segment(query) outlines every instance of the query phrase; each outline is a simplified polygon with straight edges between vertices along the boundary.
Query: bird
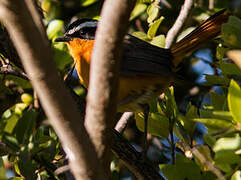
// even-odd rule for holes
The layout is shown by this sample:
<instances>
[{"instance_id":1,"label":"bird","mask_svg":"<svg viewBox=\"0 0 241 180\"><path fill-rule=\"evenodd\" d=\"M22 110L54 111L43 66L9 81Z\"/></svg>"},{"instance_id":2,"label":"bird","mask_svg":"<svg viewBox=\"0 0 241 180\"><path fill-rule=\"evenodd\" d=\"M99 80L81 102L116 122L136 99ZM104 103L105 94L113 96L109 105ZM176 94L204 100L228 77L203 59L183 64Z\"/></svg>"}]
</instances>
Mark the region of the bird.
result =
<instances>
[{"instance_id":1,"label":"bird","mask_svg":"<svg viewBox=\"0 0 241 180\"><path fill-rule=\"evenodd\" d=\"M160 48L129 34L125 35L123 43L123 51L120 66L119 82L117 94L117 109L121 112L144 112L145 129L144 132L146 137L147 132L148 108L147 104L163 92L164 90L177 81L176 70L186 55L194 51L202 44L216 37L220 34L222 24L228 21L228 14L225 9L218 12L206 20L190 33L171 47L170 49ZM80 82L84 87L88 89L89 81L89 76L91 59L91 55L95 40L95 34L98 24L98 20L86 19L78 19L68 26L64 35L56 38L54 42L66 42L69 52L73 58Z\"/></svg>"}]
</instances>

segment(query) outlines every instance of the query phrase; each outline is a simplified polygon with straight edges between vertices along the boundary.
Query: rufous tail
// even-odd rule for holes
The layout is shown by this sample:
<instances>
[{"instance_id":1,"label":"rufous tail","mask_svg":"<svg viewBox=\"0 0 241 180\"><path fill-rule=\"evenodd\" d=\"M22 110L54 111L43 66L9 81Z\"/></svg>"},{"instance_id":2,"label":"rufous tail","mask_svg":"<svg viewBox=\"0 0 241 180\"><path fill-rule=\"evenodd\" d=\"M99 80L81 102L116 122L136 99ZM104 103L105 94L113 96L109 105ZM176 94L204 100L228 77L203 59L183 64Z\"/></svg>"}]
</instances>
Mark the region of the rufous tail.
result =
<instances>
[{"instance_id":1,"label":"rufous tail","mask_svg":"<svg viewBox=\"0 0 241 180\"><path fill-rule=\"evenodd\" d=\"M192 52L197 49L200 45L214 38L220 34L222 24L227 22L229 16L225 9L218 12L209 18L181 40L171 47L171 51L173 55L173 64L175 69L183 59L185 55L186 55Z\"/></svg>"}]
</instances>

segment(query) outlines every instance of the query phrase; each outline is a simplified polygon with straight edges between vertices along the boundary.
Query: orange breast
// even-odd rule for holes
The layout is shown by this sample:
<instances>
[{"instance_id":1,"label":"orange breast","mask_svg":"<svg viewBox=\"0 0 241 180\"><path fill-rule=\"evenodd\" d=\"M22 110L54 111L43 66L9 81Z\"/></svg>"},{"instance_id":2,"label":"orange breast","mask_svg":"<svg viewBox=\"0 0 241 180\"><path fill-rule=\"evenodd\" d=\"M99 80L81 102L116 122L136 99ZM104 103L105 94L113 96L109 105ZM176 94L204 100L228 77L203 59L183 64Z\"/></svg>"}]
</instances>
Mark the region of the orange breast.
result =
<instances>
[{"instance_id":1,"label":"orange breast","mask_svg":"<svg viewBox=\"0 0 241 180\"><path fill-rule=\"evenodd\" d=\"M73 40L67 43L68 48L70 53L74 59L75 63L75 67L77 71L81 84L82 84L87 88L88 88L89 80L89 76L90 62L92 49L94 44L94 40L75 39L73 39Z\"/></svg>"},{"instance_id":2,"label":"orange breast","mask_svg":"<svg viewBox=\"0 0 241 180\"><path fill-rule=\"evenodd\" d=\"M121 111L136 111L138 108L140 111L141 107L140 104L144 104L152 99L166 88L169 84L171 80L170 77L149 76L145 77L141 76L142 77L120 77L119 81L119 85L117 99L119 103L118 110ZM67 44L72 57L74 57L75 65L76 70L77 70L80 81L86 88L88 88L89 80L89 73L91 54L94 43L94 40L88 40L74 39Z\"/></svg>"}]
</instances>

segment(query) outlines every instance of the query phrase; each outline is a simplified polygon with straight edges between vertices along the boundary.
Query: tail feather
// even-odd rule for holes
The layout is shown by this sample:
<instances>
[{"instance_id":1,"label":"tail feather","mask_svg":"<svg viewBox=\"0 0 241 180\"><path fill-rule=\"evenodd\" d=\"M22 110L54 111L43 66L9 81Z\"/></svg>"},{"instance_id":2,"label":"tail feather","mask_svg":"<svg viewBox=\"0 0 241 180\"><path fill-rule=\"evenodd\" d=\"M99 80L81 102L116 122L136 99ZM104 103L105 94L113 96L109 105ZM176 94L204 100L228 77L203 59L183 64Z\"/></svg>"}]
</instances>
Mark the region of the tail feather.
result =
<instances>
[{"instance_id":1,"label":"tail feather","mask_svg":"<svg viewBox=\"0 0 241 180\"><path fill-rule=\"evenodd\" d=\"M204 43L208 40L212 39L219 35L221 31L221 27L223 23L227 22L229 16L225 9L218 12L209 18L181 40L174 45L171 49L171 51L173 55L173 62L174 68L176 68L182 60L185 55L192 52L197 49L200 45Z\"/></svg>"}]
</instances>

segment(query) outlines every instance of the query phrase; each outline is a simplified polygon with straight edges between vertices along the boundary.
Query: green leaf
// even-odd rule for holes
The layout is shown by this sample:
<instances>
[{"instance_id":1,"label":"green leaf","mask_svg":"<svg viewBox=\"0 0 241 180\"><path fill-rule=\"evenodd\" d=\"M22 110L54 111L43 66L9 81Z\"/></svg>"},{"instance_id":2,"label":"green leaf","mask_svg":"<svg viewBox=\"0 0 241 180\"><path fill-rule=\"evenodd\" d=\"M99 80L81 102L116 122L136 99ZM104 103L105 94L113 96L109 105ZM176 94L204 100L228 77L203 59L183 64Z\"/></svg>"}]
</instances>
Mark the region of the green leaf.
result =
<instances>
[{"instance_id":1,"label":"green leaf","mask_svg":"<svg viewBox=\"0 0 241 180\"><path fill-rule=\"evenodd\" d=\"M81 0L81 6L85 7L90 5L100 0Z\"/></svg>"},{"instance_id":2,"label":"green leaf","mask_svg":"<svg viewBox=\"0 0 241 180\"><path fill-rule=\"evenodd\" d=\"M225 48L221 46L217 46L216 51L216 56L218 60L222 60L229 48Z\"/></svg>"},{"instance_id":3,"label":"green leaf","mask_svg":"<svg viewBox=\"0 0 241 180\"><path fill-rule=\"evenodd\" d=\"M137 0L137 3L150 3L154 0Z\"/></svg>"},{"instance_id":4,"label":"green leaf","mask_svg":"<svg viewBox=\"0 0 241 180\"><path fill-rule=\"evenodd\" d=\"M2 142L6 144L7 146L8 147L14 151L15 152L17 152L19 149L19 144L16 138L12 136L8 135L3 135L2 140Z\"/></svg>"},{"instance_id":5,"label":"green leaf","mask_svg":"<svg viewBox=\"0 0 241 180\"><path fill-rule=\"evenodd\" d=\"M13 178L9 178L6 180L24 180L24 177L11 177Z\"/></svg>"},{"instance_id":6,"label":"green leaf","mask_svg":"<svg viewBox=\"0 0 241 180\"><path fill-rule=\"evenodd\" d=\"M167 138L169 134L169 119L165 116L161 114L157 113L149 113L148 122L148 133L149 133L156 136ZM135 115L136 123L137 126L139 130L144 131L144 115L143 113L139 113Z\"/></svg>"},{"instance_id":7,"label":"green leaf","mask_svg":"<svg viewBox=\"0 0 241 180\"><path fill-rule=\"evenodd\" d=\"M53 46L54 50L54 58L56 65L58 69L63 70L66 66L71 64L73 61L72 57L71 57L67 51L66 47L65 46L61 46L55 45Z\"/></svg>"},{"instance_id":8,"label":"green leaf","mask_svg":"<svg viewBox=\"0 0 241 180\"><path fill-rule=\"evenodd\" d=\"M176 157L176 161L175 165L167 164L163 164L159 165L160 169L164 175L168 180L183 180L187 179L194 180L202 180L203 178L200 170L198 166L193 161L186 158L182 155L177 155Z\"/></svg>"},{"instance_id":9,"label":"green leaf","mask_svg":"<svg viewBox=\"0 0 241 180\"><path fill-rule=\"evenodd\" d=\"M147 22L150 23L151 23L158 18L159 14L159 12L160 8L158 7L157 6L155 3L152 3L152 4L148 6L147 11L148 17Z\"/></svg>"},{"instance_id":10,"label":"green leaf","mask_svg":"<svg viewBox=\"0 0 241 180\"><path fill-rule=\"evenodd\" d=\"M166 110L164 111L168 118L173 119L175 119L179 113L176 103L174 95L174 89L172 85L170 88L169 86L169 88L165 90L165 97L164 97L166 104Z\"/></svg>"},{"instance_id":11,"label":"green leaf","mask_svg":"<svg viewBox=\"0 0 241 180\"><path fill-rule=\"evenodd\" d=\"M239 135L237 133L235 137L226 137L218 139L215 144L213 148L213 150L215 153L215 161L219 162L220 163L233 164L241 162L241 158L239 155L235 154L235 151L240 149L241 147L241 139Z\"/></svg>"},{"instance_id":12,"label":"green leaf","mask_svg":"<svg viewBox=\"0 0 241 180\"><path fill-rule=\"evenodd\" d=\"M23 88L24 89L31 89L32 87L31 83L29 82L31 81L26 80L16 76L8 75L7 77L6 75L6 80L13 81L15 81L13 82L17 84L15 85L19 85L18 86Z\"/></svg>"},{"instance_id":13,"label":"green leaf","mask_svg":"<svg viewBox=\"0 0 241 180\"><path fill-rule=\"evenodd\" d=\"M165 47L165 36L163 35L159 35L157 36L156 36L152 39L150 43L153 45L163 48Z\"/></svg>"},{"instance_id":14,"label":"green leaf","mask_svg":"<svg viewBox=\"0 0 241 180\"><path fill-rule=\"evenodd\" d=\"M221 170L226 173L229 173L233 170L230 164L223 162L215 162L214 165Z\"/></svg>"},{"instance_id":15,"label":"green leaf","mask_svg":"<svg viewBox=\"0 0 241 180\"><path fill-rule=\"evenodd\" d=\"M222 119L206 118L193 118L195 119L191 119L195 122L200 122L202 123L208 128L220 130L220 128L227 128L234 127L234 125L229 121L224 120Z\"/></svg>"},{"instance_id":16,"label":"green leaf","mask_svg":"<svg viewBox=\"0 0 241 180\"><path fill-rule=\"evenodd\" d=\"M214 146L216 142L216 138L215 137L208 134L204 134L204 140L206 144L208 144L212 149L213 147Z\"/></svg>"},{"instance_id":17,"label":"green leaf","mask_svg":"<svg viewBox=\"0 0 241 180\"><path fill-rule=\"evenodd\" d=\"M28 111L23 114L23 115L19 120L15 129L17 139L20 144L22 144L29 141L29 138L30 136L33 132L34 125L37 117L37 112L32 111Z\"/></svg>"},{"instance_id":18,"label":"green leaf","mask_svg":"<svg viewBox=\"0 0 241 180\"><path fill-rule=\"evenodd\" d=\"M212 105L214 108L214 110L225 110L224 107L225 109L224 103L225 105L226 97L224 95L216 94L218 93L211 92L210 95Z\"/></svg>"},{"instance_id":19,"label":"green leaf","mask_svg":"<svg viewBox=\"0 0 241 180\"><path fill-rule=\"evenodd\" d=\"M219 63L219 67L222 71L222 74L225 75L236 75L241 76L241 71L237 66L237 65L230 63L226 63L222 61Z\"/></svg>"},{"instance_id":20,"label":"green leaf","mask_svg":"<svg viewBox=\"0 0 241 180\"><path fill-rule=\"evenodd\" d=\"M44 0L42 1L41 2L41 7L43 11L45 19L46 20L48 21L55 18L60 16L60 9L62 8L59 8L59 3L56 1L48 0Z\"/></svg>"},{"instance_id":21,"label":"green leaf","mask_svg":"<svg viewBox=\"0 0 241 180\"><path fill-rule=\"evenodd\" d=\"M28 151L27 152L27 148L22 148L20 153L19 158L18 164L21 174L27 179L36 179L36 174L34 173L34 169L31 158L30 159L30 155Z\"/></svg>"},{"instance_id":22,"label":"green leaf","mask_svg":"<svg viewBox=\"0 0 241 180\"><path fill-rule=\"evenodd\" d=\"M6 125L4 129L4 132L11 134L12 134L13 131L20 117L18 115L14 114L7 119L6 120Z\"/></svg>"},{"instance_id":23,"label":"green leaf","mask_svg":"<svg viewBox=\"0 0 241 180\"><path fill-rule=\"evenodd\" d=\"M64 29L64 22L61 20L59 20L55 19L57 20L52 20L49 24L47 28L47 34L49 39L53 39L56 35L57 33L63 29Z\"/></svg>"},{"instance_id":24,"label":"green leaf","mask_svg":"<svg viewBox=\"0 0 241 180\"><path fill-rule=\"evenodd\" d=\"M149 28L147 33L148 37L152 39L153 37L154 39L154 35L155 36L158 29L161 23L164 19L163 15L162 17L161 17L157 20L153 22L150 28Z\"/></svg>"},{"instance_id":25,"label":"green leaf","mask_svg":"<svg viewBox=\"0 0 241 180\"><path fill-rule=\"evenodd\" d=\"M132 35L140 39L145 41L149 41L151 39L147 36L148 35L143 32L139 31L135 32L133 32Z\"/></svg>"},{"instance_id":26,"label":"green leaf","mask_svg":"<svg viewBox=\"0 0 241 180\"><path fill-rule=\"evenodd\" d=\"M14 114L15 113L21 116L23 111L28 107L28 105L24 103L18 103L16 104L12 107L10 108L14 110Z\"/></svg>"},{"instance_id":27,"label":"green leaf","mask_svg":"<svg viewBox=\"0 0 241 180\"><path fill-rule=\"evenodd\" d=\"M190 27L181 32L177 38L177 42L184 38L186 36L190 33L196 28L194 27Z\"/></svg>"},{"instance_id":28,"label":"green leaf","mask_svg":"<svg viewBox=\"0 0 241 180\"><path fill-rule=\"evenodd\" d=\"M233 118L230 112L228 111L221 111L205 110L201 109L199 110L200 112L200 117L203 118L213 118L220 119L228 121L232 121L233 119Z\"/></svg>"},{"instance_id":29,"label":"green leaf","mask_svg":"<svg viewBox=\"0 0 241 180\"><path fill-rule=\"evenodd\" d=\"M231 80L230 85L228 91L228 103L229 109L234 119L234 121L241 124L241 113L240 109L241 103L241 90L239 85L233 80Z\"/></svg>"},{"instance_id":30,"label":"green leaf","mask_svg":"<svg viewBox=\"0 0 241 180\"><path fill-rule=\"evenodd\" d=\"M4 179L2 180L6 179L6 169L4 167L4 161L2 157L0 157L0 179Z\"/></svg>"},{"instance_id":31,"label":"green leaf","mask_svg":"<svg viewBox=\"0 0 241 180\"><path fill-rule=\"evenodd\" d=\"M241 180L241 171L239 170L237 171L232 175L231 180Z\"/></svg>"},{"instance_id":32,"label":"green leaf","mask_svg":"<svg viewBox=\"0 0 241 180\"><path fill-rule=\"evenodd\" d=\"M195 130L196 126L196 122L192 121L193 118L197 118L198 116L197 112L197 108L189 103L187 109L187 114L186 112L185 116L178 116L179 121L181 122L185 130L187 130L189 134L190 135L192 136Z\"/></svg>"},{"instance_id":33,"label":"green leaf","mask_svg":"<svg viewBox=\"0 0 241 180\"><path fill-rule=\"evenodd\" d=\"M144 12L145 12L146 8L147 10L147 5L142 3L137 3L133 10L132 11L131 15L129 21L130 19L130 21L134 19L140 15Z\"/></svg>"},{"instance_id":34,"label":"green leaf","mask_svg":"<svg viewBox=\"0 0 241 180\"><path fill-rule=\"evenodd\" d=\"M229 19L228 23L222 25L222 38L227 46L234 48L241 48L241 35L240 37L241 29L241 20L238 18L234 16L230 16Z\"/></svg>"},{"instance_id":35,"label":"green leaf","mask_svg":"<svg viewBox=\"0 0 241 180\"><path fill-rule=\"evenodd\" d=\"M202 85L206 85L210 86L211 84L211 86L216 85L224 86L228 86L230 80L224 77L222 77L215 75L207 75L206 73L205 78L207 82L206 82Z\"/></svg>"},{"instance_id":36,"label":"green leaf","mask_svg":"<svg viewBox=\"0 0 241 180\"><path fill-rule=\"evenodd\" d=\"M213 148L214 153L215 152L227 150L232 150L234 152L237 150L241 148L241 136L240 138L239 134L237 134L233 137L226 137L218 139L215 144Z\"/></svg>"}]
</instances>

